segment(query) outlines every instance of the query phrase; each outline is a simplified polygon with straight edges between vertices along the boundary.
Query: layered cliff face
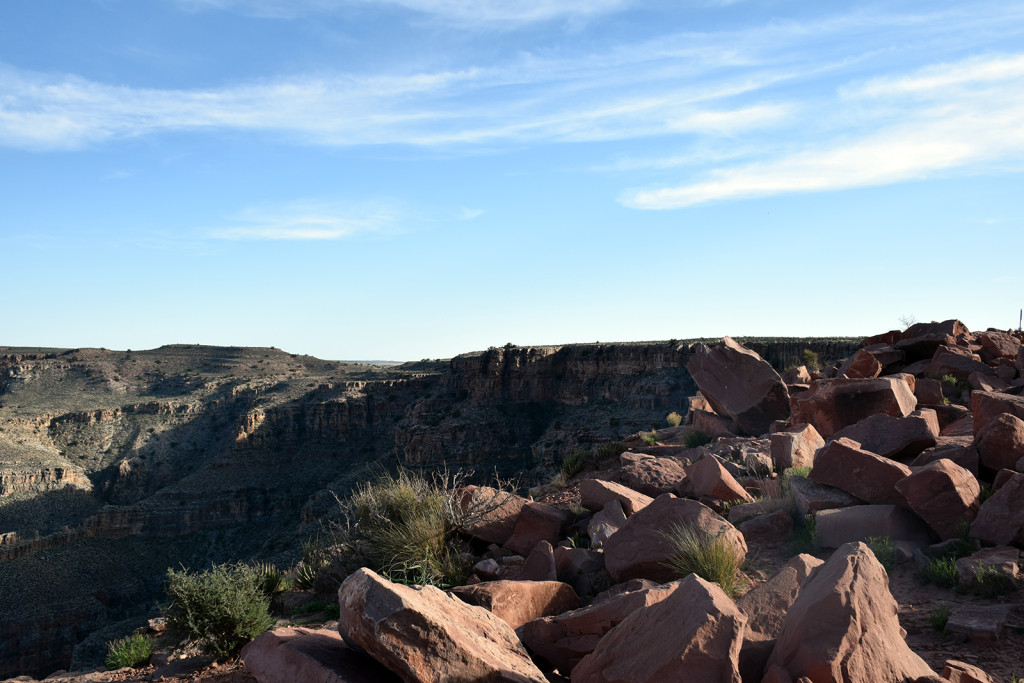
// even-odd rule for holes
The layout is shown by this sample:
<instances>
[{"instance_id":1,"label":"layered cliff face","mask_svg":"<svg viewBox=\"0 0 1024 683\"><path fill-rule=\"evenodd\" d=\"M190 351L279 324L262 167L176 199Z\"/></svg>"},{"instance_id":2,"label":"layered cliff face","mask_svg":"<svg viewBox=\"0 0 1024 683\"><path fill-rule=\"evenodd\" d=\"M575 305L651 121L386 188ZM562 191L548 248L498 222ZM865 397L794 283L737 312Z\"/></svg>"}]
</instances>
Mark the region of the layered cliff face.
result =
<instances>
[{"instance_id":1,"label":"layered cliff face","mask_svg":"<svg viewBox=\"0 0 1024 683\"><path fill-rule=\"evenodd\" d=\"M331 491L342 493L378 468L401 463L416 467L469 466L479 471L521 475L525 484L550 476L563 454L661 424L671 410L681 411L695 388L684 367L693 351L688 343L668 343L496 348L446 361L396 365L331 362L270 349L171 346L149 351L0 349L0 593L0 623L7 624L0 650L0 677L27 674L39 676L69 665L74 643L107 623L151 610L165 567L260 557L288 564L301 547L300 523L315 521ZM803 343L776 353L779 365L790 364L805 347L829 359L848 354L855 344ZM42 569L82 591L47 591L17 577L36 576ZM145 580L126 580L121 569L132 565L151 576Z\"/></svg>"}]
</instances>

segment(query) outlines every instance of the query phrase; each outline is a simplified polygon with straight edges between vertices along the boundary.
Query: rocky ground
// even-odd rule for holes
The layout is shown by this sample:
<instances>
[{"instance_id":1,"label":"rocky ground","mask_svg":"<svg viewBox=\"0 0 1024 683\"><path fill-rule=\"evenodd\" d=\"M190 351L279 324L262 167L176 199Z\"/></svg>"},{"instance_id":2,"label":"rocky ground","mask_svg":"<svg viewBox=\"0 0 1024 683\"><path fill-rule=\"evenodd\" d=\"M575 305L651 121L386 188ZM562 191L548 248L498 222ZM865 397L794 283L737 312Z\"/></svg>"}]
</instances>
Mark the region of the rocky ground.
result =
<instances>
[{"instance_id":1,"label":"rocky ground","mask_svg":"<svg viewBox=\"0 0 1024 683\"><path fill-rule=\"evenodd\" d=\"M953 320L878 335L841 362L822 369L796 367L780 375L751 350L730 340L697 350L686 366L699 388L681 426L636 434L622 443L623 452L588 461L581 471L534 489L530 499L472 486L457 493L464 510L491 501L483 515L467 516L461 531L473 541L470 580L449 592L398 585L365 568L350 574L338 591L340 618L336 622L284 623L246 646L238 663L220 667L198 658L172 659L162 667L65 676L54 680L433 680L600 681L722 680L769 683L833 681L1015 681L1024 674L1024 594L1021 590L1020 551L1024 544L1024 351L1020 333L970 331ZM720 575L719 584L680 574L670 563L680 552L665 536L677 524L741 563L738 575ZM739 578L737 589L729 596L725 578Z\"/></svg>"}]
</instances>

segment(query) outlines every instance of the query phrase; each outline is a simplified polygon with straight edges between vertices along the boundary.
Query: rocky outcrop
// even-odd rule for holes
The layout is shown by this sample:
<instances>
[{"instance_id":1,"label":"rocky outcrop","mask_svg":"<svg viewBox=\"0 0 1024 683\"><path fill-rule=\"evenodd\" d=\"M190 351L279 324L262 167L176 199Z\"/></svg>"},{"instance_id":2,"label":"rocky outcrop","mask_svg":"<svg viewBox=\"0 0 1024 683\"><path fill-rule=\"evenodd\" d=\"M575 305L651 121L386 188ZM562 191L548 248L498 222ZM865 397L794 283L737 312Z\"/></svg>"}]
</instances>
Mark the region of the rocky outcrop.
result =
<instances>
[{"instance_id":1,"label":"rocky outcrop","mask_svg":"<svg viewBox=\"0 0 1024 683\"><path fill-rule=\"evenodd\" d=\"M828 438L843 428L877 414L882 414L894 417L905 417L915 410L917 401L913 393L913 388L902 376L867 379L852 379L840 378L819 380L813 383L808 391L792 395L792 421L812 424L823 437Z\"/></svg>"}]
</instances>

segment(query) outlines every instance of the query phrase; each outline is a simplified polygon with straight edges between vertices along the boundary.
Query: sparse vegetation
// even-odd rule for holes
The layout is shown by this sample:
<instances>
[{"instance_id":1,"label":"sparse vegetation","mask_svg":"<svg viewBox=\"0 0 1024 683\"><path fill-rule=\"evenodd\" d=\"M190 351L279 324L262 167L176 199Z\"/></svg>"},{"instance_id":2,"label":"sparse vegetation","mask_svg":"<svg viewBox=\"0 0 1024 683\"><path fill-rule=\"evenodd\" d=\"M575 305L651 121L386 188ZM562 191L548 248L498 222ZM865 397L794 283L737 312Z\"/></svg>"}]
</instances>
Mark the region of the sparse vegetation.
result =
<instances>
[{"instance_id":1,"label":"sparse vegetation","mask_svg":"<svg viewBox=\"0 0 1024 683\"><path fill-rule=\"evenodd\" d=\"M791 542L794 552L798 553L813 552L818 549L818 543L816 533L816 519L812 513L805 517L796 519L791 537Z\"/></svg>"},{"instance_id":2,"label":"sparse vegetation","mask_svg":"<svg viewBox=\"0 0 1024 683\"><path fill-rule=\"evenodd\" d=\"M679 427L684 417L677 412L673 411L674 412L669 413L666 419L667 424L671 427Z\"/></svg>"},{"instance_id":3,"label":"sparse vegetation","mask_svg":"<svg viewBox=\"0 0 1024 683\"><path fill-rule=\"evenodd\" d=\"M740 562L732 548L725 539L710 536L692 526L676 524L663 534L672 548L672 556L665 564L681 578L693 573L706 580L718 583L724 592L731 597L735 595L741 587Z\"/></svg>"},{"instance_id":4,"label":"sparse vegetation","mask_svg":"<svg viewBox=\"0 0 1024 683\"><path fill-rule=\"evenodd\" d=\"M920 571L920 578L923 583L936 585L940 587L951 588L956 587L959 582L959 574L954 557L941 557L930 560Z\"/></svg>"},{"instance_id":5,"label":"sparse vegetation","mask_svg":"<svg viewBox=\"0 0 1024 683\"><path fill-rule=\"evenodd\" d=\"M1014 592L1016 588L1014 578L992 566L979 562L975 575L975 582L973 586L974 593L984 598L994 598Z\"/></svg>"},{"instance_id":6,"label":"sparse vegetation","mask_svg":"<svg viewBox=\"0 0 1024 683\"><path fill-rule=\"evenodd\" d=\"M822 366L820 360L819 355L811 349L804 349L802 353L802 363L809 371L814 372L820 371Z\"/></svg>"},{"instance_id":7,"label":"sparse vegetation","mask_svg":"<svg viewBox=\"0 0 1024 683\"><path fill-rule=\"evenodd\" d=\"M589 453L584 450L575 450L575 451L563 457L560 470L562 476L566 482L577 474L582 471Z\"/></svg>"},{"instance_id":8,"label":"sparse vegetation","mask_svg":"<svg viewBox=\"0 0 1024 683\"><path fill-rule=\"evenodd\" d=\"M218 659L234 657L245 644L273 626L274 620L269 613L269 598L261 591L260 576L254 568L246 564L221 564L203 572L193 573L185 569L180 570L168 569L166 589L170 602L164 611L169 628L197 643L203 652Z\"/></svg>"},{"instance_id":9,"label":"sparse vegetation","mask_svg":"<svg viewBox=\"0 0 1024 683\"><path fill-rule=\"evenodd\" d=\"M287 581L279 570L273 564L266 562L254 562L252 566L257 575L260 589L266 596L272 596L277 593L287 589Z\"/></svg>"},{"instance_id":10,"label":"sparse vegetation","mask_svg":"<svg viewBox=\"0 0 1024 683\"><path fill-rule=\"evenodd\" d=\"M105 663L108 670L114 670L126 667L139 667L148 664L153 648L152 638L143 634L135 633L126 637L110 642L108 646Z\"/></svg>"},{"instance_id":11,"label":"sparse vegetation","mask_svg":"<svg viewBox=\"0 0 1024 683\"><path fill-rule=\"evenodd\" d=\"M695 448L710 443L711 439L710 435L698 429L689 429L684 436L684 445L688 448Z\"/></svg>"},{"instance_id":12,"label":"sparse vegetation","mask_svg":"<svg viewBox=\"0 0 1024 683\"><path fill-rule=\"evenodd\" d=\"M622 443L618 441L611 441L601 444L596 450L595 455L598 461L610 458L618 458L625 449Z\"/></svg>"},{"instance_id":13,"label":"sparse vegetation","mask_svg":"<svg viewBox=\"0 0 1024 683\"><path fill-rule=\"evenodd\" d=\"M640 437L643 443L649 446L655 445L657 441L657 429L653 429L649 432L641 432Z\"/></svg>"},{"instance_id":14,"label":"sparse vegetation","mask_svg":"<svg viewBox=\"0 0 1024 683\"><path fill-rule=\"evenodd\" d=\"M802 466L798 467L794 467L784 470L784 475L786 478L795 477L808 477L811 471L811 467L807 466Z\"/></svg>"},{"instance_id":15,"label":"sparse vegetation","mask_svg":"<svg viewBox=\"0 0 1024 683\"><path fill-rule=\"evenodd\" d=\"M867 544L879 562L889 572L895 565L896 554L894 540L890 537L873 536L866 539Z\"/></svg>"},{"instance_id":16,"label":"sparse vegetation","mask_svg":"<svg viewBox=\"0 0 1024 683\"><path fill-rule=\"evenodd\" d=\"M951 609L947 603L940 603L931 610L929 617L929 624L935 631L944 632L951 613Z\"/></svg>"}]
</instances>

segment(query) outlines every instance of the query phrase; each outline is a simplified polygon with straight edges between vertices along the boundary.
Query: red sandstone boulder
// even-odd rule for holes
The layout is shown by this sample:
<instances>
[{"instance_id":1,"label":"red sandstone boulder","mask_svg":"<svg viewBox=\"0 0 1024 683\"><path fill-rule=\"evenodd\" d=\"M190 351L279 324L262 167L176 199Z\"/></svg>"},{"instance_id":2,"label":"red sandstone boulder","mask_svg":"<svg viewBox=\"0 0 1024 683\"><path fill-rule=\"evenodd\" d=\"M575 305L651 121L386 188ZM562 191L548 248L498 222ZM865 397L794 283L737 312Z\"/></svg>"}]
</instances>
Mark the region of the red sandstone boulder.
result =
<instances>
[{"instance_id":1,"label":"red sandstone boulder","mask_svg":"<svg viewBox=\"0 0 1024 683\"><path fill-rule=\"evenodd\" d=\"M973 439L969 437L944 437L940 436L935 447L925 450L914 459L910 465L912 470L916 468L925 466L942 459L948 459L977 477L979 472L979 460L977 450L972 446Z\"/></svg>"},{"instance_id":2,"label":"red sandstone boulder","mask_svg":"<svg viewBox=\"0 0 1024 683\"><path fill-rule=\"evenodd\" d=\"M984 363L976 356L970 357L958 353L946 351L938 351L927 367L927 374L934 378L940 378L950 374L960 380L965 380L973 373L979 373L983 375L995 375L995 371L989 366Z\"/></svg>"},{"instance_id":3,"label":"red sandstone boulder","mask_svg":"<svg viewBox=\"0 0 1024 683\"><path fill-rule=\"evenodd\" d=\"M945 397L942 392L942 386L940 380L929 378L921 378L916 381L915 394L918 400L918 404L942 404Z\"/></svg>"},{"instance_id":4,"label":"red sandstone boulder","mask_svg":"<svg viewBox=\"0 0 1024 683\"><path fill-rule=\"evenodd\" d=\"M980 465L991 471L997 471L1001 469L1015 469L1017 461L1024 457L1024 420L1012 414L1006 413L997 416L991 420L978 432L974 445L978 452Z\"/></svg>"},{"instance_id":5,"label":"red sandstone boulder","mask_svg":"<svg viewBox=\"0 0 1024 683\"><path fill-rule=\"evenodd\" d=\"M828 438L841 429L872 415L880 413L896 417L905 417L915 410L917 401L912 388L902 375L870 379L854 379L840 378L815 381L809 391L792 396L793 423L811 423L823 437Z\"/></svg>"},{"instance_id":6,"label":"red sandstone boulder","mask_svg":"<svg viewBox=\"0 0 1024 683\"><path fill-rule=\"evenodd\" d=\"M462 601L485 609L501 619L514 629L533 619L562 613L579 607L580 602L578 596L568 584L557 581L516 581L498 580L470 586L454 587L450 592Z\"/></svg>"},{"instance_id":7,"label":"red sandstone boulder","mask_svg":"<svg viewBox=\"0 0 1024 683\"><path fill-rule=\"evenodd\" d=\"M797 367L786 370L781 375L782 380L788 385L801 384L801 385L810 384L812 378L806 366L802 365Z\"/></svg>"},{"instance_id":8,"label":"red sandstone boulder","mask_svg":"<svg viewBox=\"0 0 1024 683\"><path fill-rule=\"evenodd\" d=\"M862 501L854 496L840 489L834 487L818 484L805 477L790 477L789 482L790 495L801 517L805 517L810 513L822 510L861 505Z\"/></svg>"},{"instance_id":9,"label":"red sandstone boulder","mask_svg":"<svg viewBox=\"0 0 1024 683\"><path fill-rule=\"evenodd\" d=\"M337 631L326 629L278 628L264 633L246 645L241 651L240 658L245 663L245 670L261 683L293 683L297 681L315 681L319 683L399 683L400 678L364 653L351 649L343 640Z\"/></svg>"},{"instance_id":10,"label":"red sandstone boulder","mask_svg":"<svg viewBox=\"0 0 1024 683\"><path fill-rule=\"evenodd\" d=\"M982 357L987 362L991 362L998 358L1015 360L1021 347L1021 341L1014 336L1001 331L989 330L984 332L976 333L975 337L982 348Z\"/></svg>"},{"instance_id":11,"label":"red sandstone boulder","mask_svg":"<svg viewBox=\"0 0 1024 683\"><path fill-rule=\"evenodd\" d=\"M874 378L879 376L882 371L882 365L874 355L865 349L860 349L852 356L847 359L839 368L837 372L837 377L858 378Z\"/></svg>"},{"instance_id":12,"label":"red sandstone boulder","mask_svg":"<svg viewBox=\"0 0 1024 683\"><path fill-rule=\"evenodd\" d=\"M826 548L836 548L848 543L867 540L872 537L887 537L916 546L928 545L931 541L927 526L914 514L907 510L893 505L859 505L820 511L815 514L815 537L818 544Z\"/></svg>"},{"instance_id":13,"label":"red sandstone boulder","mask_svg":"<svg viewBox=\"0 0 1024 683\"><path fill-rule=\"evenodd\" d=\"M553 545L548 541L544 540L539 542L529 554L515 579L521 581L557 581L557 573Z\"/></svg>"},{"instance_id":14,"label":"red sandstone boulder","mask_svg":"<svg viewBox=\"0 0 1024 683\"><path fill-rule=\"evenodd\" d=\"M981 506L971 527L970 534L984 543L995 545L1012 545L1024 548L1024 507L1021 503L1024 499L1024 474L1015 473L989 498Z\"/></svg>"},{"instance_id":15,"label":"red sandstone boulder","mask_svg":"<svg viewBox=\"0 0 1024 683\"><path fill-rule=\"evenodd\" d=\"M653 498L623 485L613 482L594 479L583 479L579 484L582 506L590 510L602 510L610 500L618 500L621 504L623 512L628 516L641 509L651 502Z\"/></svg>"},{"instance_id":16,"label":"red sandstone boulder","mask_svg":"<svg viewBox=\"0 0 1024 683\"><path fill-rule=\"evenodd\" d=\"M500 618L481 608L470 606L432 586L410 587L389 582L364 567L350 575L339 589L340 612L338 629L347 644L360 648L405 680L418 682L472 680L546 683L546 678L532 662L512 629Z\"/></svg>"},{"instance_id":17,"label":"red sandstone boulder","mask_svg":"<svg viewBox=\"0 0 1024 683\"><path fill-rule=\"evenodd\" d=\"M974 665L956 660L946 660L942 675L942 679L951 683L995 683L995 681L982 669Z\"/></svg>"},{"instance_id":18,"label":"red sandstone boulder","mask_svg":"<svg viewBox=\"0 0 1024 683\"><path fill-rule=\"evenodd\" d=\"M590 548L596 550L602 548L605 541L622 527L626 522L627 518L618 499L612 499L605 505L603 509L594 514L587 526L587 533L590 540Z\"/></svg>"},{"instance_id":19,"label":"red sandstone boulder","mask_svg":"<svg viewBox=\"0 0 1024 683\"><path fill-rule=\"evenodd\" d=\"M525 556L541 541L545 540L554 545L562 538L565 529L571 521L571 514L556 507L534 502L528 502L521 510L512 535L504 545L515 553Z\"/></svg>"},{"instance_id":20,"label":"red sandstone boulder","mask_svg":"<svg viewBox=\"0 0 1024 683\"><path fill-rule=\"evenodd\" d=\"M459 504L465 521L460 530L468 535L490 543L503 544L511 537L521 510L528 501L524 498L514 494L489 487L477 486L466 486L455 491L455 497Z\"/></svg>"},{"instance_id":21,"label":"red sandstone boulder","mask_svg":"<svg viewBox=\"0 0 1024 683\"><path fill-rule=\"evenodd\" d=\"M629 517L625 525L605 542L604 553L606 567L614 580L620 582L635 578L646 578L658 581L668 581L676 578L665 563L671 556L673 551L664 534L675 525L691 526L700 533L725 540L742 561L748 549L741 533L725 520L704 505L692 500L676 498L668 493L657 498L648 506Z\"/></svg>"},{"instance_id":22,"label":"red sandstone boulder","mask_svg":"<svg viewBox=\"0 0 1024 683\"><path fill-rule=\"evenodd\" d=\"M727 502L753 502L753 498L736 480L714 455L708 453L686 468L688 490L697 497L708 497Z\"/></svg>"},{"instance_id":23,"label":"red sandstone boulder","mask_svg":"<svg viewBox=\"0 0 1024 683\"><path fill-rule=\"evenodd\" d=\"M809 477L813 482L841 489L868 503L905 505L904 497L895 489L895 483L912 473L909 467L862 449L857 442L843 437L827 444L818 454Z\"/></svg>"},{"instance_id":24,"label":"red sandstone boulder","mask_svg":"<svg viewBox=\"0 0 1024 683\"><path fill-rule=\"evenodd\" d=\"M794 424L786 430L774 433L770 437L772 462L776 471L781 472L792 467L812 467L815 453L825 445L825 441L818 433L814 426L809 424Z\"/></svg>"},{"instance_id":25,"label":"red sandstone boulder","mask_svg":"<svg viewBox=\"0 0 1024 683\"><path fill-rule=\"evenodd\" d=\"M909 476L896 483L896 488L905 498L911 509L916 513L944 540L962 536L963 524L973 522L979 508L980 485L970 472L947 459L941 459L915 471Z\"/></svg>"},{"instance_id":26,"label":"red sandstone boulder","mask_svg":"<svg viewBox=\"0 0 1024 683\"><path fill-rule=\"evenodd\" d=\"M582 548L566 547L564 542L554 549L557 575L559 580L569 584L581 595L593 595L607 588L612 582L605 568L604 555L598 551Z\"/></svg>"},{"instance_id":27,"label":"red sandstone boulder","mask_svg":"<svg viewBox=\"0 0 1024 683\"><path fill-rule=\"evenodd\" d=\"M1019 565L1020 551L1016 548L1009 546L998 546L990 548L984 548L967 557L957 559L956 564L960 584L970 586L976 583L979 570L983 566L988 570L1003 574L1013 579L1019 575Z\"/></svg>"},{"instance_id":28,"label":"red sandstone boulder","mask_svg":"<svg viewBox=\"0 0 1024 683\"><path fill-rule=\"evenodd\" d=\"M639 453L622 455L623 463L617 473L617 479L627 487L651 497L655 497L665 493L677 493L687 477L683 464L671 457L658 457Z\"/></svg>"},{"instance_id":29,"label":"red sandstone boulder","mask_svg":"<svg viewBox=\"0 0 1024 683\"><path fill-rule=\"evenodd\" d=\"M742 434L754 436L767 433L770 425L774 420L787 418L790 414L789 395L785 385L776 371L757 354L726 336L720 343L710 349L703 345L698 345L696 352L687 365L687 369L700 390L718 415L731 419Z\"/></svg>"},{"instance_id":30,"label":"red sandstone boulder","mask_svg":"<svg viewBox=\"0 0 1024 683\"><path fill-rule=\"evenodd\" d=\"M762 543L769 543L785 541L791 535L793 528L793 520L788 510L777 510L770 513L756 516L741 523L737 528L743 536L746 541Z\"/></svg>"},{"instance_id":31,"label":"red sandstone boulder","mask_svg":"<svg viewBox=\"0 0 1024 683\"><path fill-rule=\"evenodd\" d=\"M903 459L914 457L924 450L936 445L936 441L939 434L939 422L935 411L930 409L915 410L906 417L893 417L883 414L872 415L835 433L832 438L838 439L844 437L860 443L862 449L886 458Z\"/></svg>"},{"instance_id":32,"label":"red sandstone boulder","mask_svg":"<svg viewBox=\"0 0 1024 683\"><path fill-rule=\"evenodd\" d=\"M974 431L975 435L979 434L983 428L994 418L1003 413L1008 413L1024 420L1024 397L1010 394L973 391L971 395L971 410L974 420Z\"/></svg>"},{"instance_id":33,"label":"red sandstone boulder","mask_svg":"<svg viewBox=\"0 0 1024 683\"><path fill-rule=\"evenodd\" d=\"M906 645L898 617L897 603L889 592L887 574L870 549L864 543L851 543L841 547L805 581L783 621L782 629L767 666L778 666L793 679L805 676L816 683L833 682L856 683L897 683L923 676L935 676L927 664Z\"/></svg>"},{"instance_id":34,"label":"red sandstone boulder","mask_svg":"<svg viewBox=\"0 0 1024 683\"><path fill-rule=\"evenodd\" d=\"M677 582L678 588L663 601L632 613L601 639L596 648L573 669L571 680L576 683L655 683L667 681L687 681L695 683L741 683L738 661L747 619L718 585L692 574Z\"/></svg>"},{"instance_id":35,"label":"red sandstone boulder","mask_svg":"<svg viewBox=\"0 0 1024 683\"><path fill-rule=\"evenodd\" d=\"M636 611L665 600L678 588L678 582L659 585L637 580L623 586L629 589L618 593L609 593L599 596L589 606L558 615L537 619L526 623L517 631L528 649L541 661L557 669L561 675L568 676L582 658L591 653L606 633Z\"/></svg>"},{"instance_id":36,"label":"red sandstone boulder","mask_svg":"<svg viewBox=\"0 0 1024 683\"><path fill-rule=\"evenodd\" d=\"M942 322L918 323L911 326L903 332L900 340L893 344L895 349L904 351L907 355L907 359L911 361L931 358L940 345L956 345L958 337L963 338L970 334L966 326L958 320L948 320Z\"/></svg>"}]
</instances>

